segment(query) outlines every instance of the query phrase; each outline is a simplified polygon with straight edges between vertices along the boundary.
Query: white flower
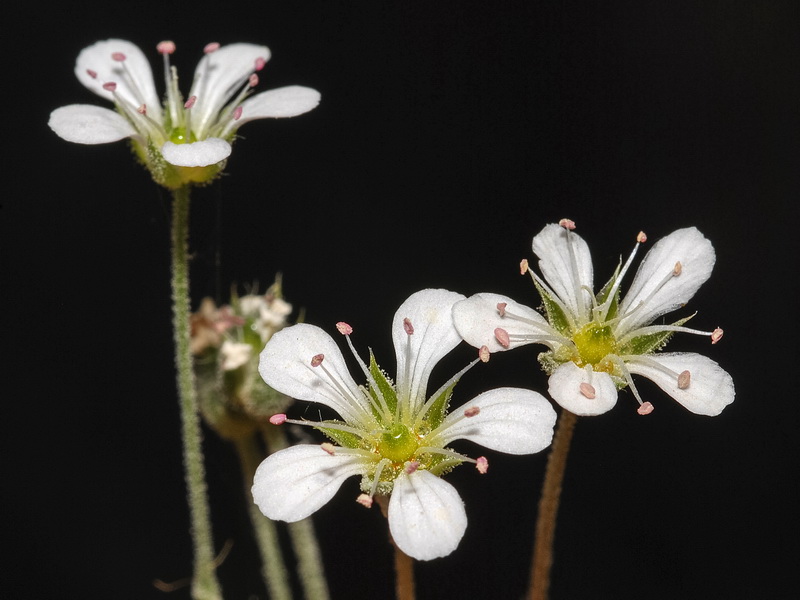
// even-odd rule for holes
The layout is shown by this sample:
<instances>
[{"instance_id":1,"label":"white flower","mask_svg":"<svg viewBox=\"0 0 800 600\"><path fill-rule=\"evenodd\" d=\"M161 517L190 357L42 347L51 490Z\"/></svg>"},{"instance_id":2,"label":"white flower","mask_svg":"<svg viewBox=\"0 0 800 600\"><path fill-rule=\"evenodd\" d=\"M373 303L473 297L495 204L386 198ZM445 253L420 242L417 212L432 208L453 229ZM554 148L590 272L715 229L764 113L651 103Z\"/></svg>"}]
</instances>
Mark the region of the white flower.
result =
<instances>
[{"instance_id":1,"label":"white flower","mask_svg":"<svg viewBox=\"0 0 800 600\"><path fill-rule=\"evenodd\" d=\"M521 272L529 272L542 298L547 319L536 311L497 294L478 294L454 306L454 321L459 333L473 346L485 345L494 352L532 343L540 343L550 348L538 358L549 375L549 393L562 407L578 415L597 415L608 411L616 404L618 390L629 385L639 404L639 414L648 414L654 408L650 402L643 402L630 375L637 374L647 377L691 412L715 417L734 400L734 386L730 375L711 359L695 353L656 353L676 331L710 336L712 344L720 340L723 330L699 331L682 326L693 314L672 324L653 324L659 317L685 305L710 276L715 260L712 244L695 228L679 229L656 243L644 258L624 299L620 300L620 284L645 236L642 232L629 258L597 295L593 294L593 268L588 246L582 238L573 232L574 222L564 219L559 225L549 224L533 240L533 250L538 256L543 279L536 275L523 260Z\"/></svg>"},{"instance_id":2,"label":"white flower","mask_svg":"<svg viewBox=\"0 0 800 600\"><path fill-rule=\"evenodd\" d=\"M188 99L184 101L178 88L177 70L170 66L169 57L175 50L175 43L165 41L157 45L158 52L163 56L166 92L162 108L147 58L137 46L125 40L109 39L86 47L78 56L75 72L80 82L93 92L114 103L116 111L92 105L80 104L61 107L51 113L49 126L66 141L84 144L103 144L129 138L139 158L150 170L158 183L173 188L190 183L205 183L219 173L231 151L231 143L240 125L255 119L297 116L311 110L319 103L320 95L315 89L299 86L288 86L249 96L258 82L257 74L271 57L268 47L242 43L221 46L215 43L205 46L205 55L198 64Z\"/></svg>"},{"instance_id":3,"label":"white flower","mask_svg":"<svg viewBox=\"0 0 800 600\"><path fill-rule=\"evenodd\" d=\"M268 518L293 522L307 517L329 501L345 479L353 475L362 475L360 503L370 507L375 494L389 496L388 522L394 541L404 553L423 561L447 555L456 548L468 524L463 504L455 488L438 477L463 462L474 462L481 473L489 467L485 457L474 460L445 447L456 439L467 439L497 451L525 455L543 450L550 443L556 415L548 401L536 392L508 387L485 392L448 415L447 410L452 390L461 375L480 359L476 359L433 394L426 396L427 381L435 364L461 341L452 323L452 306L465 296L445 290L423 290L410 296L396 312L391 329L399 368L396 384L391 383L372 357L368 366L357 356L350 340L352 328L343 322L337 325L357 359L368 382L366 386L357 385L348 372L343 355L331 337L318 327L301 323L277 332L263 350L259 369L266 383L280 392L299 399L317 402L335 410L342 419L317 422L288 420L318 428L339 445L297 445L271 455L258 467L252 491L255 502ZM283 414L270 419L277 425L287 420Z\"/></svg>"}]
</instances>

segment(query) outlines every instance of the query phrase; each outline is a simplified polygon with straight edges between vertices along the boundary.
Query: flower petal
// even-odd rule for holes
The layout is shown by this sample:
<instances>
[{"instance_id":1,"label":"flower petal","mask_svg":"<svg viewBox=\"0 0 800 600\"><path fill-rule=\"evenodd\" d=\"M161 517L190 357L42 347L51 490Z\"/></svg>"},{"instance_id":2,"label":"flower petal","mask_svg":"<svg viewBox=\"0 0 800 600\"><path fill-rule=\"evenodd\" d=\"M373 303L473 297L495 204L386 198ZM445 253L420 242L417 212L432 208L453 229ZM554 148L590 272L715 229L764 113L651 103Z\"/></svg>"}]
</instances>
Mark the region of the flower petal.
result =
<instances>
[{"instance_id":1,"label":"flower petal","mask_svg":"<svg viewBox=\"0 0 800 600\"><path fill-rule=\"evenodd\" d=\"M218 163L226 159L231 154L231 147L229 143L219 138L209 138L205 140L191 143L175 144L169 141L165 142L161 149L162 156L170 164L183 167L204 167Z\"/></svg>"},{"instance_id":2,"label":"flower petal","mask_svg":"<svg viewBox=\"0 0 800 600\"><path fill-rule=\"evenodd\" d=\"M329 454L318 445L298 445L277 452L271 455L260 464L255 474L252 489L253 499L263 514L271 519L293 522L306 518L329 501L347 478L363 471L363 458L350 454Z\"/></svg>"},{"instance_id":3,"label":"flower petal","mask_svg":"<svg viewBox=\"0 0 800 600\"><path fill-rule=\"evenodd\" d=\"M658 317L680 307L689 301L711 274L715 261L715 253L712 245L695 227L678 230L663 238L654 245L643 259L629 290L622 301L619 314L624 314L636 308L635 312L622 318L617 329L618 336L651 322ZM680 275L670 276L680 261ZM666 282L658 289L666 277Z\"/></svg>"},{"instance_id":4,"label":"flower petal","mask_svg":"<svg viewBox=\"0 0 800 600\"><path fill-rule=\"evenodd\" d=\"M595 416L610 411L617 402L617 389L611 377L606 372L596 372L578 367L574 362L566 362L557 368L549 379L549 392L552 398L565 409L579 416ZM592 387L583 389L588 393L583 392L581 387L584 383ZM593 394L594 398L587 397L590 390Z\"/></svg>"},{"instance_id":5,"label":"flower petal","mask_svg":"<svg viewBox=\"0 0 800 600\"><path fill-rule=\"evenodd\" d=\"M453 324L452 313L453 304L464 299L463 295L443 289L425 289L413 294L400 306L395 314L392 325L392 334L397 360L397 386L400 396L408 394L414 409L423 402L429 376L433 368L441 359L462 341ZM412 335L406 334L404 319L408 319L414 331Z\"/></svg>"},{"instance_id":6,"label":"flower petal","mask_svg":"<svg viewBox=\"0 0 800 600\"><path fill-rule=\"evenodd\" d=\"M94 44L82 50L76 61L75 73L79 81L90 90L109 101L114 101L114 95L135 109L144 103L147 107L147 115L157 122L162 123L160 98L156 90L151 68L149 62L139 47L129 41L118 39L108 39ZM114 93L104 89L103 84L113 82L118 84ZM122 53L126 57L124 63L113 59L113 53ZM95 73L95 78L89 72Z\"/></svg>"},{"instance_id":7,"label":"flower petal","mask_svg":"<svg viewBox=\"0 0 800 600\"><path fill-rule=\"evenodd\" d=\"M735 395L734 385L731 376L710 358L694 353L661 353L647 356L648 362L632 360L625 362L630 371L650 379L663 390L691 412L702 415L713 416L719 415L725 407L733 402ZM688 387L684 389L679 389L677 377L667 373L651 364L647 364L650 360L678 374L688 370L690 376Z\"/></svg>"},{"instance_id":8,"label":"flower petal","mask_svg":"<svg viewBox=\"0 0 800 600\"><path fill-rule=\"evenodd\" d=\"M541 271L551 288L567 306L577 320L588 321L592 299L590 290L593 290L593 266L588 245L580 236L556 224L550 224L534 237L532 244L533 252L540 258L539 265ZM570 257L574 253L575 263Z\"/></svg>"},{"instance_id":9,"label":"flower petal","mask_svg":"<svg viewBox=\"0 0 800 600\"><path fill-rule=\"evenodd\" d=\"M496 451L519 455L539 452L551 443L556 418L556 414L549 401L537 392L516 388L500 388L485 392L450 413L444 421L438 432L431 436L430 444L444 447L456 439L466 439ZM479 413L471 417L464 416L465 410L479 408Z\"/></svg>"},{"instance_id":10,"label":"flower petal","mask_svg":"<svg viewBox=\"0 0 800 600\"><path fill-rule=\"evenodd\" d=\"M74 143L89 144L100 144L113 142L136 135L136 131L124 117L112 110L92 105L77 104L61 107L51 112L48 124L53 131L61 138Z\"/></svg>"},{"instance_id":11,"label":"flower petal","mask_svg":"<svg viewBox=\"0 0 800 600\"><path fill-rule=\"evenodd\" d=\"M288 86L260 93L242 102L242 115L237 124L237 128L245 123L256 119L294 117L310 111L319 104L321 97L319 92L311 88L300 86Z\"/></svg>"},{"instance_id":12,"label":"flower petal","mask_svg":"<svg viewBox=\"0 0 800 600\"><path fill-rule=\"evenodd\" d=\"M479 293L455 304L453 308L453 321L458 332L467 343L477 348L486 345L491 352L501 351L532 343L541 343L551 346L550 340L555 335L545 318L535 310L519 304L507 297L491 293ZM494 331L499 328L505 330L510 336L508 347L502 346L497 340ZM500 303L505 304L506 313L515 317L501 316L497 307Z\"/></svg>"},{"instance_id":13,"label":"flower petal","mask_svg":"<svg viewBox=\"0 0 800 600\"><path fill-rule=\"evenodd\" d=\"M429 560L447 555L455 550L464 534L467 524L467 518L462 500L453 486L427 471L416 471L409 475L401 474L395 481L388 508L388 518L391 534L398 547L406 554L418 560Z\"/></svg>"},{"instance_id":14,"label":"flower petal","mask_svg":"<svg viewBox=\"0 0 800 600\"><path fill-rule=\"evenodd\" d=\"M317 326L301 323L286 328L274 334L260 355L259 372L266 383L276 390L294 398L320 403L331 408L350 423L362 423L370 411L363 403L362 395L352 378L339 348L328 334ZM311 366L312 358L320 354L324 355L323 364L316 367Z\"/></svg>"},{"instance_id":15,"label":"flower petal","mask_svg":"<svg viewBox=\"0 0 800 600\"><path fill-rule=\"evenodd\" d=\"M220 110L230 98L244 88L248 78L254 71L257 59L269 60L271 54L269 49L265 46L243 43L237 43L220 47L217 51L206 54L200 61L196 69L193 83L189 96L196 96L197 100L192 109L192 129L202 138L210 125L215 121Z\"/></svg>"}]
</instances>

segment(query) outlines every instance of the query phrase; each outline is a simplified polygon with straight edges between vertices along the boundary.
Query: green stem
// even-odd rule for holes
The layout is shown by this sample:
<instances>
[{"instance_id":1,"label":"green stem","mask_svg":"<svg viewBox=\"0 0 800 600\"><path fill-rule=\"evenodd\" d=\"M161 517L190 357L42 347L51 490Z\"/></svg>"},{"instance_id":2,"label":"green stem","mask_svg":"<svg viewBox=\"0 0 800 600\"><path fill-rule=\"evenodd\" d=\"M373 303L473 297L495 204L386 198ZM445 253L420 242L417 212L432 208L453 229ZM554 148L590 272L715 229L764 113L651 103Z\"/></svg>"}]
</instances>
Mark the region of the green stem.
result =
<instances>
[{"instance_id":1,"label":"green stem","mask_svg":"<svg viewBox=\"0 0 800 600\"><path fill-rule=\"evenodd\" d=\"M262 561L262 575L271 600L291 600L292 596L287 570L284 563L277 530L274 522L264 516L252 500L251 493L251 487L256 470L263 457L255 435L251 435L236 440L236 447L243 473L246 501Z\"/></svg>"},{"instance_id":2,"label":"green stem","mask_svg":"<svg viewBox=\"0 0 800 600\"><path fill-rule=\"evenodd\" d=\"M191 521L191 532L194 548L194 572L192 580L192 597L196 600L221 600L222 594L215 570L213 541L203 459L201 424L195 387L190 342L190 305L189 290L188 245L190 193L188 185L173 191L173 214L171 234L173 322L179 403L181 415L185 476Z\"/></svg>"},{"instance_id":3,"label":"green stem","mask_svg":"<svg viewBox=\"0 0 800 600\"><path fill-rule=\"evenodd\" d=\"M562 484L569 450L577 416L566 410L562 410L548 460L537 517L529 594L529 600L547 600L549 595L550 573L553 561L553 545Z\"/></svg>"},{"instance_id":4,"label":"green stem","mask_svg":"<svg viewBox=\"0 0 800 600\"><path fill-rule=\"evenodd\" d=\"M297 562L298 573L306 600L329 600L329 592L320 551L314 530L311 518L307 518L287 525ZM287 442L282 428L268 425L264 430L264 438L270 453L286 448Z\"/></svg>"}]
</instances>

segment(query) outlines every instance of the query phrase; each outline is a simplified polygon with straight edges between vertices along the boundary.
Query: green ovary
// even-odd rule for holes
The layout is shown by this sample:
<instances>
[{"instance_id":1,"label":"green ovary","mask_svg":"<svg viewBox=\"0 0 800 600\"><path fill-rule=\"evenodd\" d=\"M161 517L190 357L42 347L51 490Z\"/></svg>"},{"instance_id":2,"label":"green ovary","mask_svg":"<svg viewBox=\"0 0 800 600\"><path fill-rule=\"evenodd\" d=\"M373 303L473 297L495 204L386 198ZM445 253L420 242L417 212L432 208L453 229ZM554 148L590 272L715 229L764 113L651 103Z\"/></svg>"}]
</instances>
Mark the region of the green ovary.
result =
<instances>
[{"instance_id":1,"label":"green ovary","mask_svg":"<svg viewBox=\"0 0 800 600\"><path fill-rule=\"evenodd\" d=\"M418 447L417 439L407 426L400 424L393 424L386 433L381 434L378 446L378 451L382 457L386 458L395 463L403 463L407 461L411 458Z\"/></svg>"},{"instance_id":2,"label":"green ovary","mask_svg":"<svg viewBox=\"0 0 800 600\"><path fill-rule=\"evenodd\" d=\"M171 130L169 138L170 141L176 144L181 144L189 142L193 142L197 140L196 139L193 133L190 133L189 139L187 140L185 127L178 127Z\"/></svg>"},{"instance_id":3,"label":"green ovary","mask_svg":"<svg viewBox=\"0 0 800 600\"><path fill-rule=\"evenodd\" d=\"M602 325L592 322L581 328L572 338L578 352L582 366L586 364L597 365L608 355L616 352L616 342L611 327Z\"/></svg>"}]
</instances>

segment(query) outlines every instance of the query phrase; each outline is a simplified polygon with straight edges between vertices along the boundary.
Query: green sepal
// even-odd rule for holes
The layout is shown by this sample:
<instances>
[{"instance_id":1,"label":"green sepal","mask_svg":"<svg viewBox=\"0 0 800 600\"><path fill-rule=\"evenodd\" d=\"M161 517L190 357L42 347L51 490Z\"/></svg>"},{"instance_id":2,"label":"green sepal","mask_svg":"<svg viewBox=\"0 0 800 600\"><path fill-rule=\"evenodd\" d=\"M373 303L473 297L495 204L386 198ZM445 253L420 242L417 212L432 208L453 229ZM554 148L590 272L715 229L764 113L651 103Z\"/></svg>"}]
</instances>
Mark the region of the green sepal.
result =
<instances>
[{"instance_id":1,"label":"green sepal","mask_svg":"<svg viewBox=\"0 0 800 600\"><path fill-rule=\"evenodd\" d=\"M397 406L397 395L393 383L379 366L376 361L374 355L370 349L370 360L369 371L376 385L387 405L391 415L395 414ZM369 386L369 392L375 402L370 403L373 414L379 422L386 425L384 415L380 414L377 408L380 404L376 390Z\"/></svg>"},{"instance_id":2,"label":"green sepal","mask_svg":"<svg viewBox=\"0 0 800 600\"><path fill-rule=\"evenodd\" d=\"M618 353L622 355L643 355L655 352L663 348L675 332L673 331L666 331L634 337L626 342L619 348ZM681 326L694 316L694 314L670 324L673 326Z\"/></svg>"},{"instance_id":3,"label":"green sepal","mask_svg":"<svg viewBox=\"0 0 800 600\"><path fill-rule=\"evenodd\" d=\"M353 448L360 448L362 444L362 438L355 434L337 429L329 428L319 425L314 427L342 447ZM320 422L341 425L347 425L343 421L333 420L327 420Z\"/></svg>"},{"instance_id":4,"label":"green sepal","mask_svg":"<svg viewBox=\"0 0 800 600\"><path fill-rule=\"evenodd\" d=\"M611 291L619 276L621 266L621 262L616 268L614 273L607 283L600 290L596 297L597 306L601 306L606 302ZM616 316L619 304L620 296L620 289L618 287L611 301L605 320L613 319Z\"/></svg>"},{"instance_id":5,"label":"green sepal","mask_svg":"<svg viewBox=\"0 0 800 600\"><path fill-rule=\"evenodd\" d=\"M545 310L548 322L561 334L569 338L571 334L570 322L566 315L561 307L539 283L536 279L533 279L535 286L541 297Z\"/></svg>"},{"instance_id":6,"label":"green sepal","mask_svg":"<svg viewBox=\"0 0 800 600\"><path fill-rule=\"evenodd\" d=\"M447 414L450 400L455 386L458 382L456 379L453 383L443 390L441 394L431 403L425 415L425 421L430 428L432 430L440 426Z\"/></svg>"}]
</instances>

